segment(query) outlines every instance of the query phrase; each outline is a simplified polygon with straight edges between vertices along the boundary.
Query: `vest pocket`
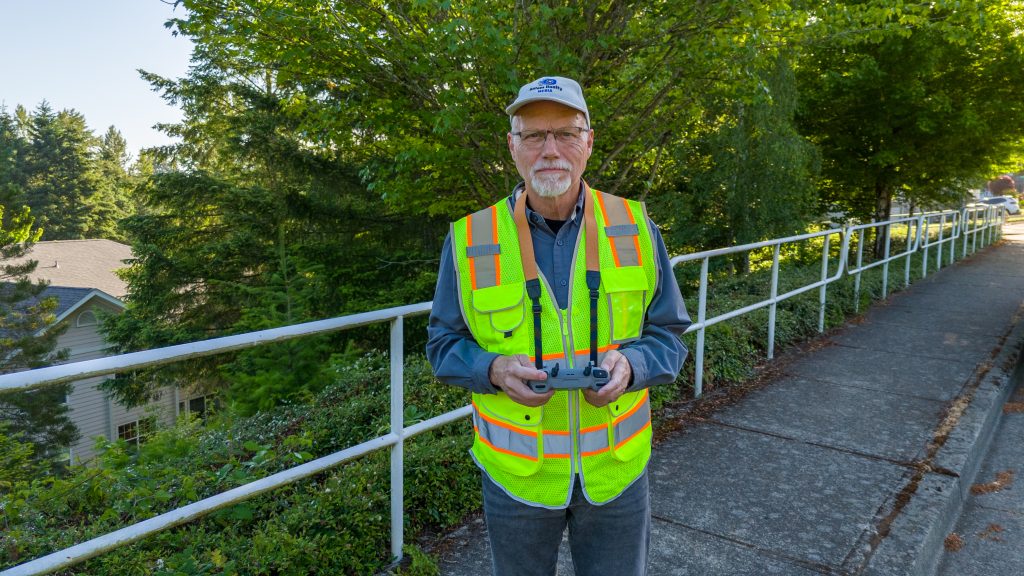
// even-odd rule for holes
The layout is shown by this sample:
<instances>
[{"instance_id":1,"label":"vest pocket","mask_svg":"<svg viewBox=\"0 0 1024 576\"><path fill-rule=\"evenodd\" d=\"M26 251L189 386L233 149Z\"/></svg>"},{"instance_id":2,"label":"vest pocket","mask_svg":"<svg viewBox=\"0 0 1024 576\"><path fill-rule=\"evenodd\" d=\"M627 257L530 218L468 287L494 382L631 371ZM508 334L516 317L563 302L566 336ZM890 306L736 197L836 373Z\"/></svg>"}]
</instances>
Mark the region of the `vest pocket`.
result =
<instances>
[{"instance_id":1,"label":"vest pocket","mask_svg":"<svg viewBox=\"0 0 1024 576\"><path fill-rule=\"evenodd\" d=\"M611 342L618 343L636 339L640 337L645 311L646 292L648 288L646 272L642 266L626 266L622 267L601 269L602 286L606 295Z\"/></svg>"},{"instance_id":2,"label":"vest pocket","mask_svg":"<svg viewBox=\"0 0 1024 576\"><path fill-rule=\"evenodd\" d=\"M473 450L475 455L485 463L486 467L494 466L509 473L520 476L528 476L538 472L543 461L542 443L543 439L541 423L543 416L543 407L529 407L517 403L501 392L496 394L475 395L475 404L474 424L477 429L476 445Z\"/></svg>"},{"instance_id":3,"label":"vest pocket","mask_svg":"<svg viewBox=\"0 0 1024 576\"><path fill-rule=\"evenodd\" d=\"M472 291L472 301L473 313L477 316L478 321L491 328L493 332L499 333L499 338L509 338L522 325L525 314L525 282L511 282Z\"/></svg>"},{"instance_id":4,"label":"vest pocket","mask_svg":"<svg viewBox=\"0 0 1024 576\"><path fill-rule=\"evenodd\" d=\"M651 451L651 420L649 398L646 390L624 394L616 401L607 406L609 422L609 438L612 454L618 461L629 461Z\"/></svg>"}]
</instances>

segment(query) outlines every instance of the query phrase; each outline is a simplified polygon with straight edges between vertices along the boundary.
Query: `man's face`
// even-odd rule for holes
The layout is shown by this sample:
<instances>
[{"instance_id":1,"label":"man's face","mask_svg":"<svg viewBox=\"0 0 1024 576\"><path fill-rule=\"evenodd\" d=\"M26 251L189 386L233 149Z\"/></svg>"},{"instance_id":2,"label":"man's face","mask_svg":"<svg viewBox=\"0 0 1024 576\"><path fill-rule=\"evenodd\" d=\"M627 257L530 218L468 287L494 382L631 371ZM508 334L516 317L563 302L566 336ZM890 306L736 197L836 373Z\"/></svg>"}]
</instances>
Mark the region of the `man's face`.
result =
<instances>
[{"instance_id":1,"label":"man's face","mask_svg":"<svg viewBox=\"0 0 1024 576\"><path fill-rule=\"evenodd\" d=\"M538 101L519 108L513 119L512 130L508 135L508 146L518 171L529 189L544 197L560 196L578 185L592 151L593 131L587 128L585 117L579 111L557 103L548 101ZM553 131L542 135L537 131ZM575 139L568 136L576 133Z\"/></svg>"}]
</instances>

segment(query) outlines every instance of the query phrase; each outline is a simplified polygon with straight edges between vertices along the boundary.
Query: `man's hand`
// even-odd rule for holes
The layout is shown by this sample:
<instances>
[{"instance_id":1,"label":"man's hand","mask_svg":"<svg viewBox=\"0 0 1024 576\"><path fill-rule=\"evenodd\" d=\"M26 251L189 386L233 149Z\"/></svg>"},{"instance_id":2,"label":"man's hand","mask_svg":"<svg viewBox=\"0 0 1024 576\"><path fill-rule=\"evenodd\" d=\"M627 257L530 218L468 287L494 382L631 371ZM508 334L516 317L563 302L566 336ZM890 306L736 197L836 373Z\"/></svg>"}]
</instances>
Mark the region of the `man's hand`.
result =
<instances>
[{"instance_id":1,"label":"man's hand","mask_svg":"<svg viewBox=\"0 0 1024 576\"><path fill-rule=\"evenodd\" d=\"M489 377L492 384L506 393L513 401L528 406L535 407L543 405L554 395L554 389L542 394L533 393L525 381L545 381L548 375L544 372L536 369L528 356L520 354L515 356L498 356L492 363L489 370Z\"/></svg>"},{"instance_id":2,"label":"man's hand","mask_svg":"<svg viewBox=\"0 0 1024 576\"><path fill-rule=\"evenodd\" d=\"M632 369L626 357L616 350L611 350L606 355L600 366L609 372L609 380L600 390L596 391L588 388L583 390L585 398L590 405L597 407L603 407L616 400L623 394L629 385L632 374Z\"/></svg>"}]
</instances>

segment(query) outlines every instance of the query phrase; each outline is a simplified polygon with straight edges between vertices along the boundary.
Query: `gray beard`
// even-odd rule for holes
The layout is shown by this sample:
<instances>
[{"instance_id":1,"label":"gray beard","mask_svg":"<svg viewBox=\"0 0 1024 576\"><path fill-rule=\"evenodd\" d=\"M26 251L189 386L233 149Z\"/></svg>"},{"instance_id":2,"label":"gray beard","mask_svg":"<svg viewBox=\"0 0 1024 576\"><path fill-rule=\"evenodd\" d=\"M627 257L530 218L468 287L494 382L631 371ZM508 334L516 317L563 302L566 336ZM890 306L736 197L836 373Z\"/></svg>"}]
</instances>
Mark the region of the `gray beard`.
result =
<instances>
[{"instance_id":1,"label":"gray beard","mask_svg":"<svg viewBox=\"0 0 1024 576\"><path fill-rule=\"evenodd\" d=\"M541 177L535 176L531 178L532 189L541 197L557 197L565 193L571 185L571 178L567 175L555 178Z\"/></svg>"}]
</instances>

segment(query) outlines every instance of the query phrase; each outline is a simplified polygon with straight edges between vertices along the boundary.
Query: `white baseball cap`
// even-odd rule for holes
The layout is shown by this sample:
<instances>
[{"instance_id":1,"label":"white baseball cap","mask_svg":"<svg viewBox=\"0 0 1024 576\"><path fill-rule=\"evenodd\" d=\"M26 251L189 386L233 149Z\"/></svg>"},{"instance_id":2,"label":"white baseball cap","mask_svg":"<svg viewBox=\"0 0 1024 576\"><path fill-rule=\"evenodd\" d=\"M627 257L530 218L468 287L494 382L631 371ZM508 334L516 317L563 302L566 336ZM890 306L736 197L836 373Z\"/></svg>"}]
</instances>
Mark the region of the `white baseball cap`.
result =
<instances>
[{"instance_id":1,"label":"white baseball cap","mask_svg":"<svg viewBox=\"0 0 1024 576\"><path fill-rule=\"evenodd\" d=\"M557 76L546 76L529 83L521 87L517 99L504 110L509 116L513 116L518 109L529 103L544 100L556 102L580 111L585 115L588 127L590 123L589 112L580 85L574 80Z\"/></svg>"}]
</instances>

